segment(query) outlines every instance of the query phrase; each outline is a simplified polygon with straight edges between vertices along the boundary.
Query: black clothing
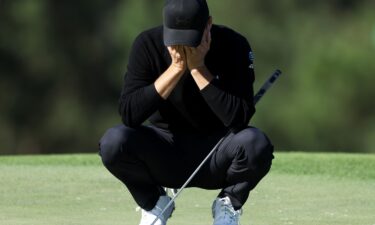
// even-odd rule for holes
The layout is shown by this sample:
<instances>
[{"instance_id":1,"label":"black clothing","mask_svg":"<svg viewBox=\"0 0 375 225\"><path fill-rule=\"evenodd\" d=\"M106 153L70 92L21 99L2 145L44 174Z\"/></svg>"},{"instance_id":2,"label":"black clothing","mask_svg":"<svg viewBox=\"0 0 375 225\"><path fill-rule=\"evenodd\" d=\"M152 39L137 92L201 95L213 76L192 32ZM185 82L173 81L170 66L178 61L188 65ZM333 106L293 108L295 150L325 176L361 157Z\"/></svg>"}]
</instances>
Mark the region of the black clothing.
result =
<instances>
[{"instance_id":1,"label":"black clothing","mask_svg":"<svg viewBox=\"0 0 375 225\"><path fill-rule=\"evenodd\" d=\"M151 29L142 33L136 38L131 51L120 102L119 110L124 124L109 129L100 140L100 153L103 163L109 171L126 185L138 205L147 211L154 207L160 195L164 194L162 187L180 188L187 179L221 138L231 129L231 132L204 165L188 186L209 189L222 189L220 196L228 196L236 210L241 208L248 198L249 193L269 170L273 156L273 146L265 135L257 129L248 127L249 121L255 111L253 103L253 89L254 75L251 49L246 39L231 29L221 26L213 25L211 31L212 43L205 59L205 65L215 78L201 91L188 71L182 76L177 85L165 101L157 92L154 85L157 78L167 70L171 63L171 58L167 49L163 44L163 31L162 26ZM141 125L147 119L151 122L150 126Z\"/></svg>"},{"instance_id":2,"label":"black clothing","mask_svg":"<svg viewBox=\"0 0 375 225\"><path fill-rule=\"evenodd\" d=\"M108 130L100 141L100 154L104 164L110 172L125 184L139 206L146 210L151 210L155 205L160 195L165 194L161 187L180 188L216 144L225 134L219 131L207 136L192 134L174 134L169 131L151 126L142 126L135 128L130 128L123 125L119 125ZM229 196L235 209L240 209L246 201L250 192L267 173L271 166L273 147L266 136L259 130L250 126L237 133L230 133L189 184L188 187L198 187L206 189L221 189L220 197Z\"/></svg>"},{"instance_id":3,"label":"black clothing","mask_svg":"<svg viewBox=\"0 0 375 225\"><path fill-rule=\"evenodd\" d=\"M210 133L217 130L222 130L226 127L233 128L246 127L255 111L253 103L253 93L254 71L250 66L252 62L249 56L251 49L246 39L231 29L221 26L213 25L211 31L212 40L210 49L205 58L205 64L215 78L207 87L200 91L189 72L185 73L167 100L163 100L157 92L153 84L160 75L165 72L171 63L171 58L167 49L163 43L163 31L162 26L151 29L142 33L136 38L131 51L123 88L120 100L119 110L124 124L130 127L135 127L140 125L147 119L157 127L171 130L172 132L187 133Z\"/></svg>"}]
</instances>

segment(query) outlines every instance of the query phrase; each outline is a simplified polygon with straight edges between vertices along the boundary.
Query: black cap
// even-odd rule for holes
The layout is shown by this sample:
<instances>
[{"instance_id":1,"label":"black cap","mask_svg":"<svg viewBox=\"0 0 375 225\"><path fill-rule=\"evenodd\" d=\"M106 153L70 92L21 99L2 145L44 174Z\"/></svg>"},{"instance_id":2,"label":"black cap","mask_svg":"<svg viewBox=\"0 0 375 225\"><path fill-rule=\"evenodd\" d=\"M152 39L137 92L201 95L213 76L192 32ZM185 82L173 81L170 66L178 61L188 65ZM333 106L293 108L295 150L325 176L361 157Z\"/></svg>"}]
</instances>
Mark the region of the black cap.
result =
<instances>
[{"instance_id":1,"label":"black cap","mask_svg":"<svg viewBox=\"0 0 375 225\"><path fill-rule=\"evenodd\" d=\"M207 4L205 0L167 0L163 10L164 22L164 43L166 46L177 45L184 45L194 47L198 46L201 42L204 30L207 24L209 16L209 10Z\"/></svg>"}]
</instances>

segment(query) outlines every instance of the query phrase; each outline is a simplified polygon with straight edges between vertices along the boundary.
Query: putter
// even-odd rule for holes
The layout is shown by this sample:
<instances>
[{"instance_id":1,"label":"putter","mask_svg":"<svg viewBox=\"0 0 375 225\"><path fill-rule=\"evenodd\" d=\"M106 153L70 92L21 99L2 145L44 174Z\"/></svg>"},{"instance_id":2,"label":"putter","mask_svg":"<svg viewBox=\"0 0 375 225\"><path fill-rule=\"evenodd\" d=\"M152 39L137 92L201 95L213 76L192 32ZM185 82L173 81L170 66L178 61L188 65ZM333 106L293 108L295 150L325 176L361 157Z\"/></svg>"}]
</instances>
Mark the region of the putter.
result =
<instances>
[{"instance_id":1,"label":"putter","mask_svg":"<svg viewBox=\"0 0 375 225\"><path fill-rule=\"evenodd\" d=\"M219 140L219 141L213 148L200 164L187 180L181 187L178 191L175 189L171 189L173 196L172 198L165 207L159 214L151 224L152 225L154 225L161 215L168 209L183 190L190 182L202 167L204 164L211 156L221 144L225 139L232 131L230 129L227 134ZM254 105L256 105L263 96L272 85L278 78L281 74L282 73L278 68L263 85L254 97Z\"/></svg>"}]
</instances>

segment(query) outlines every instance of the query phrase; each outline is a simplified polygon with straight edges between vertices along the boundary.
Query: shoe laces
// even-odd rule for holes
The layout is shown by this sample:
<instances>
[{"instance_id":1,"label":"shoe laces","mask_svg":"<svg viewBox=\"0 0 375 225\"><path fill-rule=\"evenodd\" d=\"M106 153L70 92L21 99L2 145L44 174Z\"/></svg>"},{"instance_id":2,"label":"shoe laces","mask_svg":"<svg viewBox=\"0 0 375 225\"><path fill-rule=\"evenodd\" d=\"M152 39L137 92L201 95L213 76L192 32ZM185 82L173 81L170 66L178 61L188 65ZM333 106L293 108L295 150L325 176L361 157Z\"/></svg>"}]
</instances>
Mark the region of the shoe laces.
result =
<instances>
[{"instance_id":1,"label":"shoe laces","mask_svg":"<svg viewBox=\"0 0 375 225\"><path fill-rule=\"evenodd\" d=\"M221 212L217 212L219 216L218 220L222 220L227 221L231 223L236 222L239 224L239 217L242 213L242 209L236 210L233 207L228 197L224 197L226 198L218 199L220 205L219 210Z\"/></svg>"}]
</instances>

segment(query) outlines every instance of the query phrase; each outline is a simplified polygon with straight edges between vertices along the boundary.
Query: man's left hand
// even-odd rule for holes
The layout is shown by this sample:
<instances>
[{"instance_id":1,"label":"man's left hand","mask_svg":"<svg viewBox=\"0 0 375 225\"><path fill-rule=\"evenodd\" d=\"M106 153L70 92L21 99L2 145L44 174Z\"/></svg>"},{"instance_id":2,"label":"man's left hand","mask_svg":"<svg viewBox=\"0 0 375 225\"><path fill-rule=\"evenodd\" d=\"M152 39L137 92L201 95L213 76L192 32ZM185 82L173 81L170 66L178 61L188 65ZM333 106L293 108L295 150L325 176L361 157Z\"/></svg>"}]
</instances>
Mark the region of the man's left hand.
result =
<instances>
[{"instance_id":1,"label":"man's left hand","mask_svg":"<svg viewBox=\"0 0 375 225\"><path fill-rule=\"evenodd\" d=\"M186 46L184 47L186 55L187 65L188 69L191 71L205 66L205 57L210 48L211 40L211 35L210 31L211 27L212 26L208 25L205 30L200 45L195 48L193 47L188 47Z\"/></svg>"}]
</instances>

